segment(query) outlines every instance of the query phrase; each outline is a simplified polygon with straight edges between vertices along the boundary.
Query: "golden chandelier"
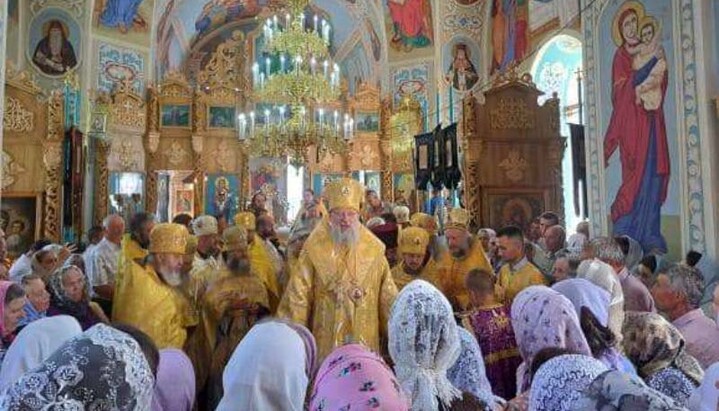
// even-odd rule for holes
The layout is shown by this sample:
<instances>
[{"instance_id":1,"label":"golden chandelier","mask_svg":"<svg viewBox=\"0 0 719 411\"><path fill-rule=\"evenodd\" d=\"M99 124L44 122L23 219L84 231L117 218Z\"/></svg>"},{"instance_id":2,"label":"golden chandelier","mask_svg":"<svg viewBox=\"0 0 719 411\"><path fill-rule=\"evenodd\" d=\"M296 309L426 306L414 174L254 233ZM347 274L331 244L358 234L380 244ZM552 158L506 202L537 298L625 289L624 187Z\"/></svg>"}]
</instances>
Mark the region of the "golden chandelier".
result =
<instances>
[{"instance_id":1,"label":"golden chandelier","mask_svg":"<svg viewBox=\"0 0 719 411\"><path fill-rule=\"evenodd\" d=\"M253 64L252 73L254 100L260 104L260 110L239 114L239 140L249 143L252 154L271 157L289 156L291 162L297 165L307 162L308 148L315 145L319 155L329 152L335 154L346 153L354 133L354 120L348 114L340 112L340 70L338 65L332 62L329 50L331 24L315 15L308 22L304 11L310 0L288 0L288 9L284 17L275 15L267 19L263 27L266 52L271 56Z\"/></svg>"}]
</instances>

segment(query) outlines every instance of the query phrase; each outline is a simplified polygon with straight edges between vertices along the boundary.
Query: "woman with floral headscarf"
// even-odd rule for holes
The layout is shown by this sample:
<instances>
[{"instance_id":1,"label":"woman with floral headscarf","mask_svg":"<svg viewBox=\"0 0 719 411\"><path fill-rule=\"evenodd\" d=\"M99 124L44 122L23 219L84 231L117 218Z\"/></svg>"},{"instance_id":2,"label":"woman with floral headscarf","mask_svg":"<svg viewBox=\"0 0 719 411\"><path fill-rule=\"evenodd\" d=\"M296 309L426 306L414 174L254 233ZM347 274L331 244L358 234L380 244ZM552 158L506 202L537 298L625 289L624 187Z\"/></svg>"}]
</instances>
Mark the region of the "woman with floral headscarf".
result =
<instances>
[{"instance_id":1,"label":"woman with floral headscarf","mask_svg":"<svg viewBox=\"0 0 719 411\"><path fill-rule=\"evenodd\" d=\"M11 386L0 399L0 409L18 411L49 410L77 410L120 411L150 410L154 381L153 371L149 360L140 344L133 336L109 326L99 324L65 343L49 357L37 368L26 374Z\"/></svg>"},{"instance_id":2,"label":"woman with floral headscarf","mask_svg":"<svg viewBox=\"0 0 719 411\"><path fill-rule=\"evenodd\" d=\"M625 411L686 411L686 409L672 399L649 387L637 376L624 373L614 370L609 370L600 375L582 392L577 400L573 402L573 409L587 411L604 411L608 410ZM711 411L716 410L712 407Z\"/></svg>"},{"instance_id":3,"label":"woman with floral headscarf","mask_svg":"<svg viewBox=\"0 0 719 411\"><path fill-rule=\"evenodd\" d=\"M649 386L677 401L680 405L685 406L694 389L701 383L704 373L697 360L686 352L684 339L678 330L659 314L651 313L628 312L625 320L623 345L625 353L637 368L638 373Z\"/></svg>"},{"instance_id":4,"label":"woman with floral headscarf","mask_svg":"<svg viewBox=\"0 0 719 411\"><path fill-rule=\"evenodd\" d=\"M404 390L410 395L412 402L412 411L428 411L451 410L453 405L462 401L462 392L451 383L447 376L447 372L456 362L461 352L461 341L450 303L440 291L424 280L414 280L404 287L397 297L392 307L389 322L389 352L394 363L397 378Z\"/></svg>"},{"instance_id":5,"label":"woman with floral headscarf","mask_svg":"<svg viewBox=\"0 0 719 411\"><path fill-rule=\"evenodd\" d=\"M410 411L410 403L391 370L379 356L360 344L348 344L335 349L324 361L315 378L314 386L310 400L309 411L352 410L365 410L376 409L398 411Z\"/></svg>"},{"instance_id":6,"label":"woman with floral headscarf","mask_svg":"<svg viewBox=\"0 0 719 411\"><path fill-rule=\"evenodd\" d=\"M47 314L48 316L61 315L68 315L73 317L81 324L83 331L100 322L106 323L110 322L96 303L90 301L89 287L83 272L76 266L71 265L69 266L64 266L56 271L49 279L49 288L51 296L51 302Z\"/></svg>"},{"instance_id":7,"label":"woman with floral headscarf","mask_svg":"<svg viewBox=\"0 0 719 411\"><path fill-rule=\"evenodd\" d=\"M533 379L530 394L530 404L529 408L533 411L567 411L580 410L573 405L580 397L582 392L600 375L609 369L603 363L591 357L584 355L569 354L556 357L549 360L540 367Z\"/></svg>"}]
</instances>

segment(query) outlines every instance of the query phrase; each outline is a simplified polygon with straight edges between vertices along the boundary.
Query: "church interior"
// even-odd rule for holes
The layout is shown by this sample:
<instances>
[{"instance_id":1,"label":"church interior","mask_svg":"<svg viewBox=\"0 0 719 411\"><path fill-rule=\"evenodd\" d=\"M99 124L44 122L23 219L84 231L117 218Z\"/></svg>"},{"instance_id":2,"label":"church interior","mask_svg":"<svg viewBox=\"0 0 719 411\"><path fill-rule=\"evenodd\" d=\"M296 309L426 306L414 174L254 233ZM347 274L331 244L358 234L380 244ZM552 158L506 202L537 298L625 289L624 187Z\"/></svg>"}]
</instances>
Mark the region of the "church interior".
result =
<instances>
[{"instance_id":1,"label":"church interior","mask_svg":"<svg viewBox=\"0 0 719 411\"><path fill-rule=\"evenodd\" d=\"M430 215L442 239L458 222L476 238L492 237L507 226L520 228L530 260L550 279L556 256L547 246L545 219L563 227L560 247L578 256L591 238L615 238L625 252L656 261L690 263L703 273L702 307L719 309L719 177L719 0L0 0L0 96L2 162L0 198L0 227L5 234L7 269L41 239L78 253L100 242L111 215L122 216L127 232L136 213L152 213L156 224L179 222L194 228L200 216L212 216L218 234L240 223L248 211L256 217L271 216L279 252L289 250L293 235L312 235L303 225L311 202L325 218L332 203L325 190L350 178L362 186L361 220L390 248L401 246L401 231L415 225L414 216ZM283 296L277 290L268 298L274 312ZM278 290L294 283L278 277ZM381 231L391 222L396 225L392 234Z\"/></svg>"}]
</instances>

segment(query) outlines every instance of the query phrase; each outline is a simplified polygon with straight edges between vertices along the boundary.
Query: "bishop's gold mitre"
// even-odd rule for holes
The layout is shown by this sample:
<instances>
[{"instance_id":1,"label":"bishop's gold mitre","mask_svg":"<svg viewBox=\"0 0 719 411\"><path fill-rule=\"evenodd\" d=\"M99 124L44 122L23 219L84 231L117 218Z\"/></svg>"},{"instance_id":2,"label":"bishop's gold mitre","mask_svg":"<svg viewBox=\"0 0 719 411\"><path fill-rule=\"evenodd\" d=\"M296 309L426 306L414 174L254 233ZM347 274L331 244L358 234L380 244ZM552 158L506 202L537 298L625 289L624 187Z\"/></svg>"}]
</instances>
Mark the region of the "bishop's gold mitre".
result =
<instances>
[{"instance_id":1,"label":"bishop's gold mitre","mask_svg":"<svg viewBox=\"0 0 719 411\"><path fill-rule=\"evenodd\" d=\"M409 227L400 231L399 246L399 251L403 254L415 254L422 255L426 254L428 243L429 245L429 234L424 228L416 227Z\"/></svg>"},{"instance_id":2,"label":"bishop's gold mitre","mask_svg":"<svg viewBox=\"0 0 719 411\"><path fill-rule=\"evenodd\" d=\"M251 212L241 212L236 214L234 218L235 225L243 228L248 231L256 231L256 219L255 215Z\"/></svg>"},{"instance_id":3,"label":"bishop's gold mitre","mask_svg":"<svg viewBox=\"0 0 719 411\"><path fill-rule=\"evenodd\" d=\"M422 228L428 232L428 234L432 235L436 234L437 230L437 223L436 218L430 215L425 213L418 212L413 214L410 220L410 224L414 227L418 227Z\"/></svg>"},{"instance_id":4,"label":"bishop's gold mitre","mask_svg":"<svg viewBox=\"0 0 719 411\"><path fill-rule=\"evenodd\" d=\"M348 178L342 178L342 179L329 183L322 194L327 198L329 205L329 210L340 208L345 208L352 209L356 211L360 211L360 207L364 194L364 188L362 184L355 180Z\"/></svg>"},{"instance_id":5,"label":"bishop's gold mitre","mask_svg":"<svg viewBox=\"0 0 719 411\"><path fill-rule=\"evenodd\" d=\"M185 255L189 234L187 228L183 225L172 223L162 223L156 225L150 233L150 241L149 252L154 254L161 253Z\"/></svg>"},{"instance_id":6,"label":"bishop's gold mitre","mask_svg":"<svg viewBox=\"0 0 719 411\"><path fill-rule=\"evenodd\" d=\"M247 231L242 227L236 225L225 230L222 237L224 245L224 251L232 251L240 249L246 249L248 245L248 238Z\"/></svg>"},{"instance_id":7,"label":"bishop's gold mitre","mask_svg":"<svg viewBox=\"0 0 719 411\"><path fill-rule=\"evenodd\" d=\"M462 208L453 208L448 215L448 220L445 227L447 229L454 229L467 230L469 226L470 216L468 211Z\"/></svg>"}]
</instances>

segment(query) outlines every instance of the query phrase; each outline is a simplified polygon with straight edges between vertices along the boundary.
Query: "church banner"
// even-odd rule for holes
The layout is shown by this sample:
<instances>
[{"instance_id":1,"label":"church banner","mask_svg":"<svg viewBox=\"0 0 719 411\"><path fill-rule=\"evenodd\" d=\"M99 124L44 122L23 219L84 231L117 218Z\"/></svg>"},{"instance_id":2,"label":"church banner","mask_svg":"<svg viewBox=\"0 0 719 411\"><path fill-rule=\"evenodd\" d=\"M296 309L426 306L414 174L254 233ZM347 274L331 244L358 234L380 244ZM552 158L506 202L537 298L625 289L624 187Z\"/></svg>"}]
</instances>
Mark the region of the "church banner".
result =
<instances>
[{"instance_id":1,"label":"church banner","mask_svg":"<svg viewBox=\"0 0 719 411\"><path fill-rule=\"evenodd\" d=\"M444 186L448 189L456 189L461 179L461 170L459 166L458 146L457 137L457 123L453 123L442 131L442 141L443 153L442 157L444 161Z\"/></svg>"},{"instance_id":2,"label":"church banner","mask_svg":"<svg viewBox=\"0 0 719 411\"><path fill-rule=\"evenodd\" d=\"M431 178L434 164L434 132L430 132L415 136L415 157L415 186L417 190L425 191L428 183L429 183Z\"/></svg>"}]
</instances>

